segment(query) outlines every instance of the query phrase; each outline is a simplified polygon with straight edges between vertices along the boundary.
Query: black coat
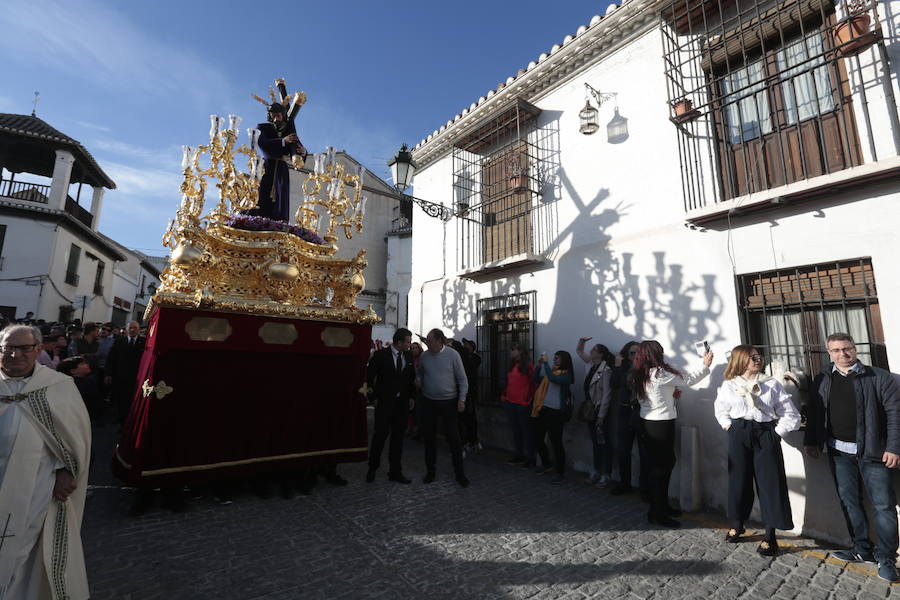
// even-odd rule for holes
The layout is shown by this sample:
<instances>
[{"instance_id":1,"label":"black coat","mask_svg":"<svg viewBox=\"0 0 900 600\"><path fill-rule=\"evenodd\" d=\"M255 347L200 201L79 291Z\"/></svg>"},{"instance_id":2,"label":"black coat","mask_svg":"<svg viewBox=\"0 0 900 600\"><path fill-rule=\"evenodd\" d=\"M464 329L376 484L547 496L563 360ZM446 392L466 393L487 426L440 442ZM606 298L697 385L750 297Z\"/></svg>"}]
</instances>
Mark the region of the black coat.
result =
<instances>
[{"instance_id":1,"label":"black coat","mask_svg":"<svg viewBox=\"0 0 900 600\"><path fill-rule=\"evenodd\" d=\"M879 368L863 365L861 371L855 376L854 385L857 401L857 434L858 456L880 461L885 451L900 455L900 395L896 384L891 373ZM807 418L807 426L804 441L805 445L820 448L825 444L828 433L828 401L831 382L833 363L828 363L816 377L810 392L810 401Z\"/></svg>"},{"instance_id":2,"label":"black coat","mask_svg":"<svg viewBox=\"0 0 900 600\"><path fill-rule=\"evenodd\" d=\"M375 351L368 362L367 377L368 386L377 401L391 401L399 395L401 401L407 401L415 396L415 370L412 363L412 357L408 352L404 354L404 369L398 374L391 347Z\"/></svg>"},{"instance_id":3,"label":"black coat","mask_svg":"<svg viewBox=\"0 0 900 600\"><path fill-rule=\"evenodd\" d=\"M106 363L106 374L112 378L112 388L110 393L114 396L132 393L135 387L139 365L145 346L145 338L137 337L133 345L129 344L127 335L117 338L109 352Z\"/></svg>"}]
</instances>

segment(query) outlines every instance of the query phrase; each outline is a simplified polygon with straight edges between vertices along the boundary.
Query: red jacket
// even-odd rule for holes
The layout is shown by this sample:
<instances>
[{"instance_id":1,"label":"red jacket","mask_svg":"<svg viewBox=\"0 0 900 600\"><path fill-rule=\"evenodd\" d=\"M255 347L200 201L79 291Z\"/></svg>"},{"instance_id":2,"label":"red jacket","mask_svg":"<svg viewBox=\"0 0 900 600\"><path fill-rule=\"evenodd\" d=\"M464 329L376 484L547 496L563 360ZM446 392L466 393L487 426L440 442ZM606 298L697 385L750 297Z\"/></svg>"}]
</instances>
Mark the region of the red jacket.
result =
<instances>
[{"instance_id":1,"label":"red jacket","mask_svg":"<svg viewBox=\"0 0 900 600\"><path fill-rule=\"evenodd\" d=\"M534 375L535 373L533 365L529 364L528 369L528 374L524 374L519 370L518 365L514 365L507 375L507 385L502 400L513 404L526 405L530 404L534 390Z\"/></svg>"}]
</instances>

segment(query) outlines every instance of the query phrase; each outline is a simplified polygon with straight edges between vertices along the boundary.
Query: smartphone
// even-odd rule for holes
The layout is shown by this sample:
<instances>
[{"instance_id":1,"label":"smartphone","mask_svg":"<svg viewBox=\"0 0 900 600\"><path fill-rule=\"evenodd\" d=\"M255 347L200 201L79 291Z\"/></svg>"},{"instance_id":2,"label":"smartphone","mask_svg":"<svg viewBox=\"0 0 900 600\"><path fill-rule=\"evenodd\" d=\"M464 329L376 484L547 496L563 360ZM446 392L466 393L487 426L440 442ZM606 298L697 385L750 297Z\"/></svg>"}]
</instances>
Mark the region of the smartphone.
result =
<instances>
[{"instance_id":1,"label":"smartphone","mask_svg":"<svg viewBox=\"0 0 900 600\"><path fill-rule=\"evenodd\" d=\"M696 351L700 357L704 357L706 353L710 351L710 347L707 341L705 340L699 342L695 342L694 346Z\"/></svg>"}]
</instances>

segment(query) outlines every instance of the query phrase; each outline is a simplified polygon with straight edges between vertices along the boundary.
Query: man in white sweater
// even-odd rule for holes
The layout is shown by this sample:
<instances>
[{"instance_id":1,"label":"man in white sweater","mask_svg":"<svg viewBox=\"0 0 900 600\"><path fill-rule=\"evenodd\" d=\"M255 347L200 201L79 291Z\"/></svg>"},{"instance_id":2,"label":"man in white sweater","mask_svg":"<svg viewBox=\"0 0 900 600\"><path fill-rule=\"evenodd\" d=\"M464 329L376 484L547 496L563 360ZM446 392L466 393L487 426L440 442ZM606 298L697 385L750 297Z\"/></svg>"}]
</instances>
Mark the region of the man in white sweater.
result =
<instances>
[{"instance_id":1,"label":"man in white sweater","mask_svg":"<svg viewBox=\"0 0 900 600\"><path fill-rule=\"evenodd\" d=\"M435 480L437 418L442 418L445 435L450 447L452 460L457 482L463 487L467 487L470 483L464 472L461 443L458 426L458 413L464 412L468 386L468 382L462 360L456 351L446 346L446 337L440 329L432 329L426 337L427 351L421 355L416 371L416 381L422 392L422 399L419 407L420 413L420 428L424 440L425 450L426 474L422 482L428 484Z\"/></svg>"}]
</instances>

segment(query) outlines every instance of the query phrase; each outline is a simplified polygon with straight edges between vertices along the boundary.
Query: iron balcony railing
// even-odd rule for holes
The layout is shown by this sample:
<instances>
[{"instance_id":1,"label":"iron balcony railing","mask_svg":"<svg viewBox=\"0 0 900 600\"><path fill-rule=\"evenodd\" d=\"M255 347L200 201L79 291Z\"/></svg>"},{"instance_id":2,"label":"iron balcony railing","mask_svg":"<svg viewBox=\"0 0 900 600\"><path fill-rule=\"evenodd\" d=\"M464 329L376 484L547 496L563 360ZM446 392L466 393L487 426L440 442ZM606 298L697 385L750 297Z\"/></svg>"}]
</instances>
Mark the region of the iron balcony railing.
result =
<instances>
[{"instance_id":1,"label":"iron balcony railing","mask_svg":"<svg viewBox=\"0 0 900 600\"><path fill-rule=\"evenodd\" d=\"M882 38L876 0L669 0L661 12L664 72L668 91L670 118L679 129L678 144L685 210L689 212L753 193L840 171L878 158L867 93L881 86L889 103L893 104L888 57ZM894 105L887 110L894 137L900 136L900 126ZM847 30L858 32L848 38Z\"/></svg>"},{"instance_id":2,"label":"iron balcony railing","mask_svg":"<svg viewBox=\"0 0 900 600\"><path fill-rule=\"evenodd\" d=\"M4 197L46 204L48 201L51 186L7 179L0 179L0 197Z\"/></svg>"}]
</instances>

